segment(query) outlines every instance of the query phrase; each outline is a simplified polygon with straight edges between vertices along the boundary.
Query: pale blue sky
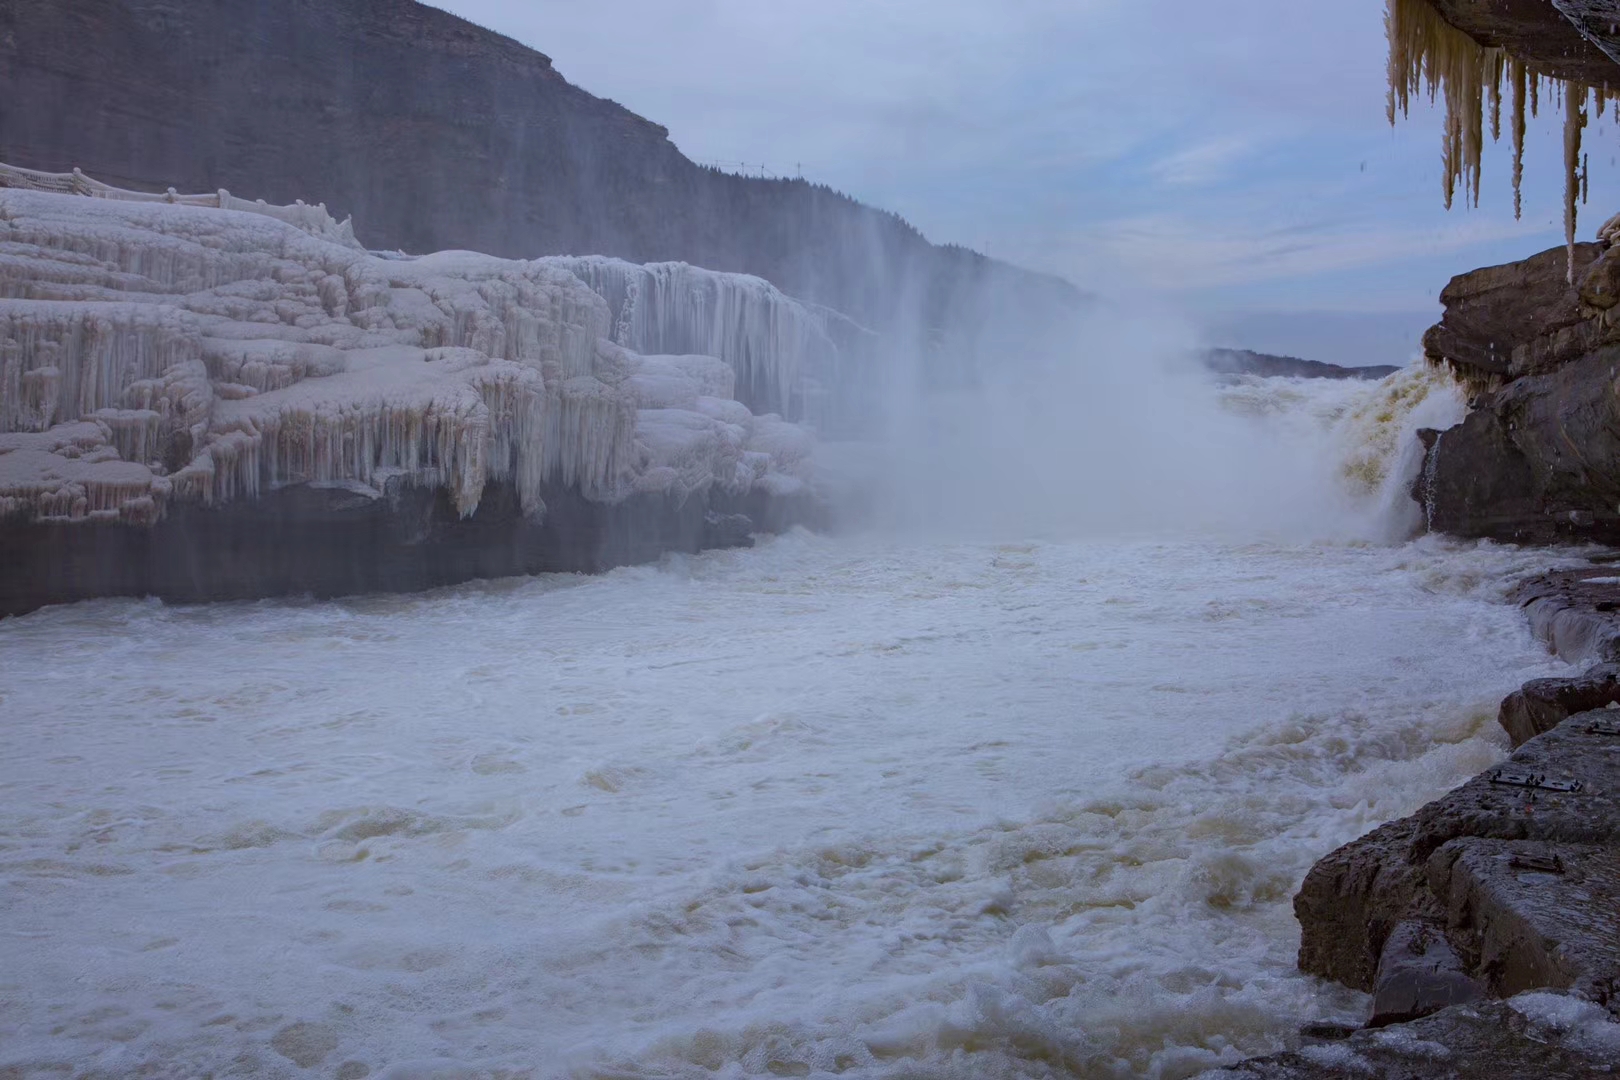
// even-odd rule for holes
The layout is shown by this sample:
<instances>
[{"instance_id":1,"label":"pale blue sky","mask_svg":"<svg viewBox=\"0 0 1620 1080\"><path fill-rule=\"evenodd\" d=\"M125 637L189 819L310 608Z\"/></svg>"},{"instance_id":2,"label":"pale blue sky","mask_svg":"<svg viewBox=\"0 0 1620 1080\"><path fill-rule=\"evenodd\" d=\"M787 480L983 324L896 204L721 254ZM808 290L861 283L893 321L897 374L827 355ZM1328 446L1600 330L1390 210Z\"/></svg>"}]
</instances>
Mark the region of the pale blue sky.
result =
<instances>
[{"instance_id":1,"label":"pale blue sky","mask_svg":"<svg viewBox=\"0 0 1620 1080\"><path fill-rule=\"evenodd\" d=\"M694 160L745 162L823 182L906 217L936 241L961 243L1034 268L1053 271L1100 293L1162 299L1220 322L1294 327L1274 342L1258 331L1232 330L1241 345L1284 348L1339 360L1358 322L1391 330L1366 348L1388 352L1436 313L1434 297L1452 274L1561 243L1561 127L1546 111L1530 132L1523 222L1512 217L1506 144L1488 156L1481 207L1444 211L1440 195L1439 110L1424 104L1393 131L1384 120L1385 51L1380 0L719 0L623 0L597 5L501 0L440 0L440 6L537 48L570 80L668 127L676 144ZM1587 130L1594 168L1583 236L1620 205L1612 119ZM1337 312L1312 341L1310 312Z\"/></svg>"}]
</instances>

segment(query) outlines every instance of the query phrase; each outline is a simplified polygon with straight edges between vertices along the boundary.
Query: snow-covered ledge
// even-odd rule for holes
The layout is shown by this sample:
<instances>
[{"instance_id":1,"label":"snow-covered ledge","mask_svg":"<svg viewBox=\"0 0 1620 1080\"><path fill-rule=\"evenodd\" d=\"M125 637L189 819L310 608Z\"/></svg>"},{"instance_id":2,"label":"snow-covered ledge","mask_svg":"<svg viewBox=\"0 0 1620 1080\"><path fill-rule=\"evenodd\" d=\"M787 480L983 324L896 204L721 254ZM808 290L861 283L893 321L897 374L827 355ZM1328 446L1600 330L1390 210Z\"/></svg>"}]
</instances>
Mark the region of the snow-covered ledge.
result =
<instances>
[{"instance_id":1,"label":"snow-covered ledge","mask_svg":"<svg viewBox=\"0 0 1620 1080\"><path fill-rule=\"evenodd\" d=\"M475 521L489 491L509 492L500 512L557 538L569 528L548 509L548 501L597 506L596 516L653 499L675 514L738 512L763 500L814 502L813 432L771 413L757 416L735 398L739 372L759 399L788 404L837 351L822 328L827 315L802 307L758 279L671 264L647 268L596 259L505 260L463 251L412 257L368 253L346 238L257 210L190 204L189 197L93 198L13 186L0 171L0 530L14 546L30 527L56 537L103 522L174 535L174 514L263 502L292 488L340 492L343 500L387 502L406 491L434 493L452 520ZM722 355L641 355L625 343L678 342ZM538 554L494 570L551 568Z\"/></svg>"}]
</instances>

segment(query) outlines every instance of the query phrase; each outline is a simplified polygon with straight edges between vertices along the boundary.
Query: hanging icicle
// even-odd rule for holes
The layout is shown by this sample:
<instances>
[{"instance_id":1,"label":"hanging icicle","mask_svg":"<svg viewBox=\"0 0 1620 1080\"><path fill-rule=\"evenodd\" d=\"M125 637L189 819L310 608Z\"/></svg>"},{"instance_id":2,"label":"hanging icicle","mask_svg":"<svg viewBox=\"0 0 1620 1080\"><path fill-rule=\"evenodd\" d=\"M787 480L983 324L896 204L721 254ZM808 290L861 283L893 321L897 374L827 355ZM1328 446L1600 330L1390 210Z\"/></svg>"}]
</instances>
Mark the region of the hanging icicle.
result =
<instances>
[{"instance_id":1,"label":"hanging icicle","mask_svg":"<svg viewBox=\"0 0 1620 1080\"><path fill-rule=\"evenodd\" d=\"M1581 151L1581 133L1587 122L1587 99L1593 96L1595 113L1600 116L1610 101L1607 89L1542 76L1499 48L1482 46L1444 20L1427 0L1386 0L1386 27L1389 43L1389 90L1387 113L1391 123L1408 113L1411 96L1426 92L1431 102L1443 95L1446 109L1442 148L1444 200L1449 210L1458 187L1478 205L1485 110L1489 107L1492 140L1500 138L1501 81L1505 78L1511 83L1510 129L1513 147L1512 177L1515 218L1522 216L1522 184L1526 105L1532 118L1538 113L1541 81L1546 78L1564 107L1564 221L1570 272L1573 276L1577 202L1584 202L1587 182Z\"/></svg>"},{"instance_id":2,"label":"hanging icicle","mask_svg":"<svg viewBox=\"0 0 1620 1080\"><path fill-rule=\"evenodd\" d=\"M1510 65L1513 90L1511 128L1513 152L1512 181L1515 220L1522 218L1522 186L1524 138L1526 129L1525 112L1527 71L1523 66L1516 63Z\"/></svg>"},{"instance_id":3,"label":"hanging icicle","mask_svg":"<svg viewBox=\"0 0 1620 1080\"><path fill-rule=\"evenodd\" d=\"M1564 228L1568 258L1566 276L1572 285L1574 277L1575 253L1574 249L1577 217L1577 197L1580 185L1578 177L1582 131L1586 124L1585 99L1585 88L1572 83L1565 91L1564 156L1565 181L1564 200Z\"/></svg>"}]
</instances>

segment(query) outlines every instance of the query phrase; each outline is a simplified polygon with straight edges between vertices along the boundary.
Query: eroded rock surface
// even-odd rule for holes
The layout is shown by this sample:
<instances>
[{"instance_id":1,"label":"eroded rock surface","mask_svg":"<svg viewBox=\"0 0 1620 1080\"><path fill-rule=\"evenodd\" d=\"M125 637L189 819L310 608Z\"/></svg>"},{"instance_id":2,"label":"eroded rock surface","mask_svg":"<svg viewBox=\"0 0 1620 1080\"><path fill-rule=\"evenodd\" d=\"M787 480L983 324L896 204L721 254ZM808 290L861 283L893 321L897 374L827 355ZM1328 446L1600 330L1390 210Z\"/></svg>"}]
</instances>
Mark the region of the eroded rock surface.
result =
<instances>
[{"instance_id":1,"label":"eroded rock surface","mask_svg":"<svg viewBox=\"0 0 1620 1080\"><path fill-rule=\"evenodd\" d=\"M1498 722L1508 733L1515 748L1551 730L1569 716L1620 702L1620 666L1603 663L1573 678L1552 678L1533 680L1505 698L1499 711Z\"/></svg>"},{"instance_id":2,"label":"eroded rock surface","mask_svg":"<svg viewBox=\"0 0 1620 1080\"><path fill-rule=\"evenodd\" d=\"M1449 366L1469 388L1473 407L1462 423L1444 432L1425 434L1426 458L1414 490L1432 530L1534 544L1575 540L1620 541L1620 356L1620 250L1604 242L1574 246L1574 284L1565 277L1571 267L1563 247L1517 262L1456 276L1441 294L1446 314L1423 338L1428 360Z\"/></svg>"},{"instance_id":3,"label":"eroded rock surface","mask_svg":"<svg viewBox=\"0 0 1620 1080\"><path fill-rule=\"evenodd\" d=\"M1361 1031L1344 1040L1311 1042L1296 1050L1243 1063L1221 1071L1207 1073L1199 1080L1589 1080L1614 1073L1620 1060L1620 1025L1614 1024L1595 1006L1548 994L1537 994L1507 1002L1489 1002L1450 1008L1413 1023Z\"/></svg>"},{"instance_id":4,"label":"eroded rock surface","mask_svg":"<svg viewBox=\"0 0 1620 1080\"><path fill-rule=\"evenodd\" d=\"M1454 1005L1468 1004L1487 997L1484 986L1467 973L1465 963L1451 947L1441 926L1418 919L1411 919L1397 925L1386 940L1378 963L1372 1014L1367 1026L1379 1027L1412 1021Z\"/></svg>"},{"instance_id":5,"label":"eroded rock surface","mask_svg":"<svg viewBox=\"0 0 1620 1080\"><path fill-rule=\"evenodd\" d=\"M1620 661L1620 568L1583 568L1574 570L1552 571L1526 579L1515 587L1511 597L1523 606L1534 632L1560 658L1571 663ZM1593 677L1600 679L1602 672L1594 668Z\"/></svg>"},{"instance_id":6,"label":"eroded rock surface","mask_svg":"<svg viewBox=\"0 0 1620 1080\"><path fill-rule=\"evenodd\" d=\"M1614 11L1603 12L1604 0L1429 0L1441 16L1484 46L1503 47L1514 57L1549 75L1599 85L1613 80L1615 60L1608 50L1614 49Z\"/></svg>"},{"instance_id":7,"label":"eroded rock surface","mask_svg":"<svg viewBox=\"0 0 1620 1080\"><path fill-rule=\"evenodd\" d=\"M1484 897L1508 895L1502 880L1546 882L1549 864L1562 860L1566 869L1604 866L1590 850L1613 851L1620 842L1620 737L1603 733L1595 722L1613 717L1607 709L1571 716L1549 732L1527 742L1505 762L1408 817L1388 824L1324 857L1308 874L1294 905L1302 930L1300 968L1363 990L1374 989L1380 956L1394 927L1411 918L1426 919L1443 926L1450 943L1495 994L1532 986L1513 972L1542 962L1526 952L1520 958L1504 959L1500 936L1478 919ZM1592 985L1620 972L1607 950L1584 949L1566 938L1559 977L1542 985L1571 985L1577 971ZM1578 845L1584 853L1576 863L1563 858L1566 845ZM1596 889L1610 878L1594 869L1590 880ZM1519 916L1531 924L1544 916L1527 910ZM1521 934L1524 949L1540 948Z\"/></svg>"}]
</instances>

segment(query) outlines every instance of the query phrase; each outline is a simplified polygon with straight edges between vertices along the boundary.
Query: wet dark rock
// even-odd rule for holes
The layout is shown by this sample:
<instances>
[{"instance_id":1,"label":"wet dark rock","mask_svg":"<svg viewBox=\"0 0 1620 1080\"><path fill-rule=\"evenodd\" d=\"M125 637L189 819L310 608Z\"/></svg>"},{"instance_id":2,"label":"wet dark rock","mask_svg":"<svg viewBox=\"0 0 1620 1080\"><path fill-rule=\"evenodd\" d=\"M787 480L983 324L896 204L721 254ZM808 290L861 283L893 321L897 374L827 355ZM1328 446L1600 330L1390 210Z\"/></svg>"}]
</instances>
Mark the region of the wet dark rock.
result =
<instances>
[{"instance_id":1,"label":"wet dark rock","mask_svg":"<svg viewBox=\"0 0 1620 1080\"><path fill-rule=\"evenodd\" d=\"M1503 993L1506 967L1478 968L1479 958L1490 952L1486 929L1465 919L1466 909L1453 902L1465 886L1453 877L1473 874L1472 863L1459 862L1466 845L1452 845L1453 841L1476 839L1517 842L1512 853L1523 859L1536 859L1548 845L1571 844L1613 848L1620 843L1620 753L1613 752L1615 737L1593 733L1589 719L1609 710L1572 716L1550 731L1525 743L1499 768L1488 771L1408 817L1388 824L1324 857L1310 870L1294 903L1302 932L1299 962L1301 969L1364 990L1373 990L1380 957L1394 928L1411 918L1444 924L1449 940L1493 993ZM1500 782L1513 777L1535 777L1554 784L1575 782L1579 790L1568 791Z\"/></svg>"},{"instance_id":2,"label":"wet dark rock","mask_svg":"<svg viewBox=\"0 0 1620 1080\"><path fill-rule=\"evenodd\" d=\"M1557 1023L1505 1002L1496 1001L1451 1007L1412 1023L1362 1031L1341 1042L1305 1046L1292 1051L1248 1061L1222 1071L1206 1073L1202 1080L1499 1080L1591 1080L1619 1071L1606 1041L1592 1036L1588 1028Z\"/></svg>"},{"instance_id":3,"label":"wet dark rock","mask_svg":"<svg viewBox=\"0 0 1620 1080\"><path fill-rule=\"evenodd\" d=\"M1600 567L1563 571L1553 571L1526 579L1515 587L1511 597L1523 606L1533 631L1557 656L1572 664L1590 661L1620 662L1620 567Z\"/></svg>"},{"instance_id":4,"label":"wet dark rock","mask_svg":"<svg viewBox=\"0 0 1620 1080\"><path fill-rule=\"evenodd\" d=\"M706 548L728 548L753 547L753 535L755 528L753 520L745 514L735 513L720 513L711 511L705 514L702 546Z\"/></svg>"},{"instance_id":5,"label":"wet dark rock","mask_svg":"<svg viewBox=\"0 0 1620 1080\"><path fill-rule=\"evenodd\" d=\"M1377 966L1372 1015L1367 1026L1378 1027L1414 1020L1452 1006L1472 1003L1487 996L1484 986L1467 973L1463 961L1450 946L1442 925L1414 919L1397 924L1386 940Z\"/></svg>"},{"instance_id":6,"label":"wet dark rock","mask_svg":"<svg viewBox=\"0 0 1620 1080\"><path fill-rule=\"evenodd\" d=\"M594 503L563 487L543 492L547 512L538 518L523 515L516 490L508 484L489 484L474 515L461 520L444 491L407 488L382 496L340 487L295 486L216 508L181 502L153 527L115 523L31 524L0 527L0 615L18 614L49 604L106 596L152 596L179 603L308 594L317 597L418 590L477 579L544 572L596 572L616 566L652 561L667 553L748 544L752 533L780 531L793 525L826 526L825 508L809 497L771 498L757 492L745 498L636 496L615 504Z\"/></svg>"},{"instance_id":7,"label":"wet dark rock","mask_svg":"<svg viewBox=\"0 0 1620 1080\"><path fill-rule=\"evenodd\" d=\"M1569 265L1565 248L1554 248L1519 262L1474 271L1455 277L1442 293L1445 315L1423 338L1428 360L1449 366L1470 390L1473 406L1462 423L1425 439L1426 456L1413 496L1424 505L1427 522L1436 531L1519 542L1620 541L1620 395L1615 394L1620 357L1620 250L1595 243L1575 246L1575 285L1567 279Z\"/></svg>"},{"instance_id":8,"label":"wet dark rock","mask_svg":"<svg viewBox=\"0 0 1620 1080\"><path fill-rule=\"evenodd\" d=\"M1400 921L1416 917L1440 918L1439 908L1423 887L1421 871L1409 858L1415 826L1411 818L1391 822L1325 856L1312 867L1293 903L1302 934L1298 960L1299 968L1370 993L1374 989L1379 959L1386 941Z\"/></svg>"},{"instance_id":9,"label":"wet dark rock","mask_svg":"<svg viewBox=\"0 0 1620 1080\"><path fill-rule=\"evenodd\" d=\"M1214 348L1203 352L1203 362L1208 369L1219 374L1338 379L1381 379L1399 370L1396 366L1382 365L1376 366L1348 367L1289 356L1266 354L1244 349Z\"/></svg>"},{"instance_id":10,"label":"wet dark rock","mask_svg":"<svg viewBox=\"0 0 1620 1080\"><path fill-rule=\"evenodd\" d=\"M1549 678L1530 681L1504 699L1499 710L1499 723L1508 733L1515 748L1555 727L1570 715L1601 708L1612 703L1620 703L1620 665L1602 664L1571 678Z\"/></svg>"},{"instance_id":11,"label":"wet dark rock","mask_svg":"<svg viewBox=\"0 0 1620 1080\"><path fill-rule=\"evenodd\" d=\"M1615 61L1606 50L1615 48L1616 12L1606 0L1429 0L1442 17L1483 45L1504 48L1514 57L1549 75L1596 85L1611 84L1616 80Z\"/></svg>"},{"instance_id":12,"label":"wet dark rock","mask_svg":"<svg viewBox=\"0 0 1620 1080\"><path fill-rule=\"evenodd\" d=\"M1548 987L1569 990L1586 999L1609 1006L1620 972L1620 850L1613 846L1548 842L1529 845L1517 842L1471 837L1448 842L1431 858L1430 877L1443 890L1450 925L1467 928L1474 966L1501 996Z\"/></svg>"}]
</instances>

